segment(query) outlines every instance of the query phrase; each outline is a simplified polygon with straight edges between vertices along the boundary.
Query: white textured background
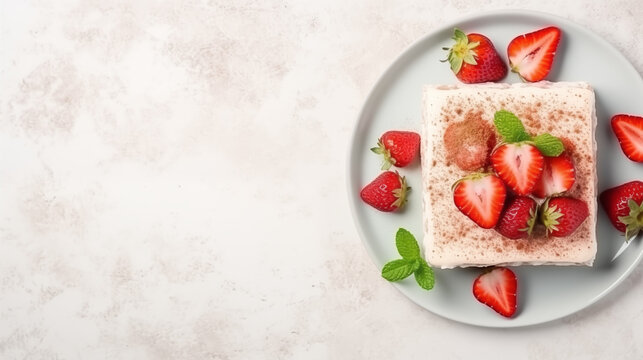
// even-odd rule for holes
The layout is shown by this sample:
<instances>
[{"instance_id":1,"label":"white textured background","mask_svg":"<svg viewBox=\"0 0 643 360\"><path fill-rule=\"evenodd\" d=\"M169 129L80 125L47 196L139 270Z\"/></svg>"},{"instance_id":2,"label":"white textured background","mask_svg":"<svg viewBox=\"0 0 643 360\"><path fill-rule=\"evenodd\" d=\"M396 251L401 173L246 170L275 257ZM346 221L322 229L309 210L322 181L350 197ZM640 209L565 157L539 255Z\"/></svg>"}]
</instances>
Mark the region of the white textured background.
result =
<instances>
[{"instance_id":1,"label":"white textured background","mask_svg":"<svg viewBox=\"0 0 643 360\"><path fill-rule=\"evenodd\" d=\"M567 17L596 32L619 49L643 73L643 11L639 1L340 1L176 1L165 4L143 1L1 1L0 24L0 359L405 359L420 358L639 359L643 357L643 270L641 266L607 298L571 317L536 327L507 330L482 329L444 320L412 304L383 279L366 254L354 228L346 201L345 166L350 132L366 94L379 75L405 47L438 26L481 9L527 8L547 11Z\"/></svg>"}]
</instances>

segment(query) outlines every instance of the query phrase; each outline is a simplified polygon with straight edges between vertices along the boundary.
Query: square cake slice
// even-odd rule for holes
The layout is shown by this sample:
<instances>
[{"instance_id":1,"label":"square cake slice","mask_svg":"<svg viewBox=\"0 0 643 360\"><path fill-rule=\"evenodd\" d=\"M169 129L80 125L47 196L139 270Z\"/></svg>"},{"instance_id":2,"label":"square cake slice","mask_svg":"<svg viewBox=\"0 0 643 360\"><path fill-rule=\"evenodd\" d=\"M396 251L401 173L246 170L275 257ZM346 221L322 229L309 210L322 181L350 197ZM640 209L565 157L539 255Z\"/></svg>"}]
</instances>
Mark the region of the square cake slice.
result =
<instances>
[{"instance_id":1,"label":"square cake slice","mask_svg":"<svg viewBox=\"0 0 643 360\"><path fill-rule=\"evenodd\" d=\"M424 235L425 258L434 267L446 268L503 265L592 265L596 254L596 150L595 133L596 121L594 92L589 84L580 82L541 82L529 84L492 84L425 86L423 94L423 124L421 149ZM547 237L541 225L530 237L521 239L508 239L492 229L483 229L458 210L454 202L452 186L457 180L471 173L452 161L453 157L447 153L444 137L447 127L454 122L476 122L498 135L493 124L494 114L500 110L510 111L520 119L528 133L534 135L547 133L560 138L573 159L575 168L575 183L565 194L585 201L589 209L589 216L571 235L564 237ZM536 199L541 204L543 199Z\"/></svg>"}]
</instances>

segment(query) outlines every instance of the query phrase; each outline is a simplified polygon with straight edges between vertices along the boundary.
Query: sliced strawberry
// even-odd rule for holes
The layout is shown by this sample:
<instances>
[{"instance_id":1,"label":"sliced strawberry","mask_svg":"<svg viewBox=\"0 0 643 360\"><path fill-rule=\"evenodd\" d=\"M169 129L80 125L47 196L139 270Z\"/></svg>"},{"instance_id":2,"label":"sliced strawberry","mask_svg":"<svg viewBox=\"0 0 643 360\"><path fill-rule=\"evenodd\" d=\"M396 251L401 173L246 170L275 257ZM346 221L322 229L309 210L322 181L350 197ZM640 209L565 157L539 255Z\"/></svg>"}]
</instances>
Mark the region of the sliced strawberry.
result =
<instances>
[{"instance_id":1,"label":"sliced strawberry","mask_svg":"<svg viewBox=\"0 0 643 360\"><path fill-rule=\"evenodd\" d=\"M513 239L525 238L530 235L536 222L537 212L537 203L530 197L519 196L509 201L500 218L497 224L496 229L500 234L508 238Z\"/></svg>"},{"instance_id":2,"label":"sliced strawberry","mask_svg":"<svg viewBox=\"0 0 643 360\"><path fill-rule=\"evenodd\" d=\"M560 41L561 35L560 29L552 26L533 32L518 36L509 43L507 51L511 69L512 71L517 73L525 80L532 82L543 80L548 74L551 69L557 47Z\"/></svg>"},{"instance_id":3,"label":"sliced strawberry","mask_svg":"<svg viewBox=\"0 0 643 360\"><path fill-rule=\"evenodd\" d=\"M504 144L496 148L491 155L491 163L496 173L517 195L527 195L531 193L535 185L540 178L543 170L544 158L540 152L535 146L525 143L513 143L509 144Z\"/></svg>"},{"instance_id":4,"label":"sliced strawberry","mask_svg":"<svg viewBox=\"0 0 643 360\"><path fill-rule=\"evenodd\" d=\"M546 200L541 207L540 219L547 230L547 234L556 237L563 237L571 235L584 221L589 216L589 210L587 204L583 201L578 199L567 197L554 197Z\"/></svg>"},{"instance_id":5,"label":"sliced strawberry","mask_svg":"<svg viewBox=\"0 0 643 360\"><path fill-rule=\"evenodd\" d=\"M405 177L401 176L396 172L390 171L385 171L362 189L360 193L361 199L366 203L383 212L391 212L403 207L406 202L406 196L411 188L406 185Z\"/></svg>"},{"instance_id":6,"label":"sliced strawberry","mask_svg":"<svg viewBox=\"0 0 643 360\"><path fill-rule=\"evenodd\" d=\"M500 179L494 175L486 173L475 173L457 181L454 185L454 202L457 208L482 228L493 228L497 223L505 201L506 195L506 188Z\"/></svg>"},{"instance_id":7,"label":"sliced strawberry","mask_svg":"<svg viewBox=\"0 0 643 360\"><path fill-rule=\"evenodd\" d=\"M557 157L545 157L544 162L543 171L539 181L536 184L534 188L533 193L536 197L543 198L562 193L570 189L573 185L575 181L575 170L573 162L571 158L566 152Z\"/></svg>"},{"instance_id":8,"label":"sliced strawberry","mask_svg":"<svg viewBox=\"0 0 643 360\"><path fill-rule=\"evenodd\" d=\"M638 162L643 162L643 117L622 114L618 114L611 118L611 126L619 142L623 152L630 160Z\"/></svg>"},{"instance_id":9,"label":"sliced strawberry","mask_svg":"<svg viewBox=\"0 0 643 360\"><path fill-rule=\"evenodd\" d=\"M501 315L507 317L513 316L517 308L517 292L518 282L515 273L508 268L498 267L480 275L474 280L473 287L473 295L478 301L488 306Z\"/></svg>"}]
</instances>

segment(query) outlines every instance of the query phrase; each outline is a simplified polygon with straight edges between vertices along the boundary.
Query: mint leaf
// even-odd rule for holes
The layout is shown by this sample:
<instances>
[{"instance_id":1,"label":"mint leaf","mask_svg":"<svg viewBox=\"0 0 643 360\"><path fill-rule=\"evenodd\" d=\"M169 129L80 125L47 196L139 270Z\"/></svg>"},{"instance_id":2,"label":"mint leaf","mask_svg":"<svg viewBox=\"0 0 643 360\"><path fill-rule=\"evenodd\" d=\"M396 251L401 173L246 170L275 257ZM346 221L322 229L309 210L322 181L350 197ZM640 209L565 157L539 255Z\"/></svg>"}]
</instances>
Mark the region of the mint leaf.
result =
<instances>
[{"instance_id":1,"label":"mint leaf","mask_svg":"<svg viewBox=\"0 0 643 360\"><path fill-rule=\"evenodd\" d=\"M564 150L564 147L560 139L549 134L545 133L537 136L532 139L535 145L540 151L544 156L553 157L559 156Z\"/></svg>"},{"instance_id":2,"label":"mint leaf","mask_svg":"<svg viewBox=\"0 0 643 360\"><path fill-rule=\"evenodd\" d=\"M421 262L417 259L398 259L389 262L385 264L382 270L382 277L389 281L397 281L406 278L419 268Z\"/></svg>"},{"instance_id":3,"label":"mint leaf","mask_svg":"<svg viewBox=\"0 0 643 360\"><path fill-rule=\"evenodd\" d=\"M413 259L420 258L420 249L418 244L414 236L407 230L400 227L396 235L396 246L399 253L404 259Z\"/></svg>"},{"instance_id":4,"label":"mint leaf","mask_svg":"<svg viewBox=\"0 0 643 360\"><path fill-rule=\"evenodd\" d=\"M423 260L421 260L419 268L415 271L414 275L417 283L425 290L431 290L434 286L435 280L433 271L431 267Z\"/></svg>"},{"instance_id":5,"label":"mint leaf","mask_svg":"<svg viewBox=\"0 0 643 360\"><path fill-rule=\"evenodd\" d=\"M503 138L504 142L511 143L529 140L530 138L519 118L511 112L504 110L500 110L495 113L494 118L494 124L498 132Z\"/></svg>"}]
</instances>

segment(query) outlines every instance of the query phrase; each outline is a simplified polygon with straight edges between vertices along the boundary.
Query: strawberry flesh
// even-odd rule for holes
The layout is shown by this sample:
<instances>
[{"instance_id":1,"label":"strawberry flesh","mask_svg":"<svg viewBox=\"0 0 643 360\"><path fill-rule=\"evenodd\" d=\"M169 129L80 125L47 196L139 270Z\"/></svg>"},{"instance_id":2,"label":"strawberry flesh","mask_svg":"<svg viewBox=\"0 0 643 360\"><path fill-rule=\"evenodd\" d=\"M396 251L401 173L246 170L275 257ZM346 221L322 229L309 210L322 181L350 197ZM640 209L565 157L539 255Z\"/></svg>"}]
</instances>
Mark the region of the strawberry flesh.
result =
<instances>
[{"instance_id":1,"label":"strawberry flesh","mask_svg":"<svg viewBox=\"0 0 643 360\"><path fill-rule=\"evenodd\" d=\"M507 317L511 317L515 314L517 307L517 291L518 283L517 278L514 272L507 268L502 267L498 267L480 275L474 280L473 287L473 295L478 301L488 306L501 315Z\"/></svg>"},{"instance_id":2,"label":"strawberry flesh","mask_svg":"<svg viewBox=\"0 0 643 360\"><path fill-rule=\"evenodd\" d=\"M506 195L506 188L500 179L494 175L488 174L475 173L460 180L454 185L454 203L459 210L482 228L493 228L497 223L503 208Z\"/></svg>"},{"instance_id":3,"label":"strawberry flesh","mask_svg":"<svg viewBox=\"0 0 643 360\"><path fill-rule=\"evenodd\" d=\"M532 82L543 80L547 76L551 69L557 48L561 37L561 30L552 26L519 36L513 39L508 46L507 53L512 71L517 73L525 80Z\"/></svg>"},{"instance_id":4,"label":"strawberry flesh","mask_svg":"<svg viewBox=\"0 0 643 360\"><path fill-rule=\"evenodd\" d=\"M631 160L637 162L643 162L643 117L622 114L618 114L611 118L611 126L625 155Z\"/></svg>"},{"instance_id":5,"label":"strawberry flesh","mask_svg":"<svg viewBox=\"0 0 643 360\"><path fill-rule=\"evenodd\" d=\"M533 190L540 178L543 170L544 161L544 157L536 147L532 145L524 143L514 143L500 145L491 155L491 162L495 172L517 195L529 195Z\"/></svg>"},{"instance_id":6,"label":"strawberry flesh","mask_svg":"<svg viewBox=\"0 0 643 360\"><path fill-rule=\"evenodd\" d=\"M563 193L571 188L575 181L575 170L573 162L571 158L568 154L564 153L557 157L544 157L543 173L534 188L533 193L536 197L543 198L557 194Z\"/></svg>"}]
</instances>

